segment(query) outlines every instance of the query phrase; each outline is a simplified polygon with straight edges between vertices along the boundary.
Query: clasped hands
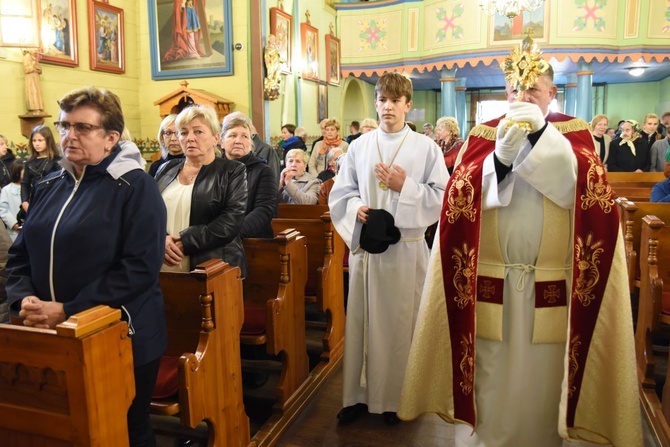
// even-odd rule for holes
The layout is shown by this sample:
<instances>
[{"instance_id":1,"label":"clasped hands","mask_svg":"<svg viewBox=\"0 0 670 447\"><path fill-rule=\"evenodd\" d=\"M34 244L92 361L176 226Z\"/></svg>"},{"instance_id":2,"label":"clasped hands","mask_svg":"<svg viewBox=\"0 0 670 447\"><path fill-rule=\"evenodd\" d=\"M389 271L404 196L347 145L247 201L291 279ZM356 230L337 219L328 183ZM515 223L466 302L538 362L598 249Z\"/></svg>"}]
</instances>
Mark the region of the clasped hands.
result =
<instances>
[{"instance_id":1,"label":"clasped hands","mask_svg":"<svg viewBox=\"0 0 670 447\"><path fill-rule=\"evenodd\" d=\"M517 102L510 104L510 109L505 118L501 120L497 128L495 148L495 154L498 160L506 166L510 166L515 160L517 155L527 138L528 132L517 124L513 124L508 130L507 127L510 121L517 123L525 122L530 124L532 133L536 132L543 128L546 122L541 110L537 105L525 102Z\"/></svg>"},{"instance_id":2,"label":"clasped hands","mask_svg":"<svg viewBox=\"0 0 670 447\"><path fill-rule=\"evenodd\" d=\"M385 163L381 162L374 165L376 177L378 181L383 183L390 189L397 192L401 192L406 176L406 170L395 164L389 166Z\"/></svg>"},{"instance_id":3,"label":"clasped hands","mask_svg":"<svg viewBox=\"0 0 670 447\"><path fill-rule=\"evenodd\" d=\"M54 301L43 301L35 296L26 296L21 303L21 309L18 316L23 319L23 324L26 326L45 329L53 329L57 325L65 321L65 315L62 303Z\"/></svg>"},{"instance_id":4,"label":"clasped hands","mask_svg":"<svg viewBox=\"0 0 670 447\"><path fill-rule=\"evenodd\" d=\"M164 258L164 264L168 266L173 267L179 264L184 256L183 249L184 249L183 244L180 237L171 235L166 235L166 246Z\"/></svg>"}]
</instances>

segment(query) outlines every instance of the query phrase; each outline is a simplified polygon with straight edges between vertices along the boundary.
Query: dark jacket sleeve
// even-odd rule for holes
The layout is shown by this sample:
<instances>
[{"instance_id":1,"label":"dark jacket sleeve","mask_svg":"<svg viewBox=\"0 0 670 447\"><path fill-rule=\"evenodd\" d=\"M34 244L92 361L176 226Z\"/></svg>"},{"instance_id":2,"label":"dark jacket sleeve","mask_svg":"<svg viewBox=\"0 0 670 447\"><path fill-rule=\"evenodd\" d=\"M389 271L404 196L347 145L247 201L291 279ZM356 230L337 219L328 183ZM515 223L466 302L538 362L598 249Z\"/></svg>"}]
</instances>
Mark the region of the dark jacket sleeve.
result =
<instances>
[{"instance_id":1,"label":"dark jacket sleeve","mask_svg":"<svg viewBox=\"0 0 670 447\"><path fill-rule=\"evenodd\" d=\"M235 166L227 169L227 173L216 177L228 182L220 189L224 191L225 197L220 200L220 208L216 217L207 223L192 225L185 229L180 234L186 255L226 245L239 236L246 210L247 196L246 167L242 163L232 162ZM192 206L191 215L191 222L194 217L194 211Z\"/></svg>"},{"instance_id":2,"label":"dark jacket sleeve","mask_svg":"<svg viewBox=\"0 0 670 447\"><path fill-rule=\"evenodd\" d=\"M28 161L25 166L24 173L23 177L21 181L21 202L28 202L30 198L31 190L31 186L33 182L33 178L35 177L35 172L30 168L32 167L30 161Z\"/></svg>"},{"instance_id":3,"label":"dark jacket sleeve","mask_svg":"<svg viewBox=\"0 0 670 447\"><path fill-rule=\"evenodd\" d=\"M642 171L646 172L650 172L651 166L651 154L650 147L646 142L642 142L642 144L640 144L636 150L640 151L641 150L645 157L646 157L642 167Z\"/></svg>"},{"instance_id":4,"label":"dark jacket sleeve","mask_svg":"<svg viewBox=\"0 0 670 447\"><path fill-rule=\"evenodd\" d=\"M126 202L123 210L118 210L122 214L122 229L121 252L119 262L87 286L81 289L74 299L63 305L67 317L98 304L106 304L114 308L128 305L139 297L151 292L156 285L164 258L166 218L166 210L155 181L143 171L135 170L128 174L136 177L132 183L133 189Z\"/></svg>"},{"instance_id":5,"label":"dark jacket sleeve","mask_svg":"<svg viewBox=\"0 0 670 447\"><path fill-rule=\"evenodd\" d=\"M621 167L618 166L617 161L618 154L619 148L619 143L620 139L615 139L610 142L608 159L607 160L607 167L608 171L617 172L622 171Z\"/></svg>"},{"instance_id":6,"label":"dark jacket sleeve","mask_svg":"<svg viewBox=\"0 0 670 447\"><path fill-rule=\"evenodd\" d=\"M272 218L277 216L278 202L276 191L277 181L272 171L268 165L260 165L255 169L259 169L255 192L252 194L255 202L251 206L251 211L245 216L240 235L243 238L258 237L272 237L271 224ZM248 183L250 187L252 183Z\"/></svg>"}]
</instances>

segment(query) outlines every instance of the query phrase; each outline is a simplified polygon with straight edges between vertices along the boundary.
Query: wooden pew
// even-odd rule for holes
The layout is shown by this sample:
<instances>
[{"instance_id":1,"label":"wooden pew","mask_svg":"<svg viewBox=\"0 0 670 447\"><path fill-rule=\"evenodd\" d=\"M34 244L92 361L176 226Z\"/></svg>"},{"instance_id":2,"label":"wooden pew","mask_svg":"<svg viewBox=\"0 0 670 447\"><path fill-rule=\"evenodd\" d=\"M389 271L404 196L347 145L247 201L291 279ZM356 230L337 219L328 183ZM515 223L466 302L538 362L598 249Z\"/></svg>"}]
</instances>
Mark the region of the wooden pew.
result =
<instances>
[{"instance_id":1,"label":"wooden pew","mask_svg":"<svg viewBox=\"0 0 670 447\"><path fill-rule=\"evenodd\" d=\"M638 316L635 337L636 353L642 405L653 433L659 445L670 446L670 427L668 423L670 417L670 367L666 372L666 378L660 403L655 378L655 362L652 341L662 328L667 332L670 327L670 310L667 305L663 307L663 294L670 292L670 227L655 215L646 215L642 220L640 258L647 262L641 262L640 293ZM666 313L662 310L666 306Z\"/></svg>"},{"instance_id":2,"label":"wooden pew","mask_svg":"<svg viewBox=\"0 0 670 447\"><path fill-rule=\"evenodd\" d=\"M345 313L344 308L344 268L345 244L335 229L330 217L328 207L323 205L304 205L280 204L278 218L273 219L272 223L275 233L290 228L294 228L307 238L308 254L308 274L305 295L315 301L318 310L326 314L326 322L321 359L324 363L340 359L343 353Z\"/></svg>"},{"instance_id":3,"label":"wooden pew","mask_svg":"<svg viewBox=\"0 0 670 447\"><path fill-rule=\"evenodd\" d=\"M281 412L285 410L295 392L307 378L309 371L309 365L306 348L305 325L304 290L307 275L306 270L306 254L305 238L291 228L281 232L273 239L262 239L248 238L243 240L249 271L248 277L244 281L244 296L245 316L259 310L265 313L265 330L259 333L241 336L242 343L253 345L265 345L268 354L281 356L282 363L280 379L276 387L277 401L273 408Z\"/></svg>"},{"instance_id":4,"label":"wooden pew","mask_svg":"<svg viewBox=\"0 0 670 447\"><path fill-rule=\"evenodd\" d=\"M644 172L640 173L628 172L607 172L607 179L616 197L625 197L629 200L634 201L640 201L649 202L652 188L657 183L665 180L664 172Z\"/></svg>"},{"instance_id":5,"label":"wooden pew","mask_svg":"<svg viewBox=\"0 0 670 447\"><path fill-rule=\"evenodd\" d=\"M151 405L152 413L160 415L179 415L181 424L194 429L202 420L206 421L209 429L208 446L227 447L247 446L250 442L249 420L245 412L242 395L240 348L240 332L243 321L242 284L239 268L231 266L219 259L212 259L199 265L190 273L161 272L160 285L164 296L168 333L168 348L164 356L178 358L178 394L170 398L154 399Z\"/></svg>"},{"instance_id":6,"label":"wooden pew","mask_svg":"<svg viewBox=\"0 0 670 447\"><path fill-rule=\"evenodd\" d=\"M640 239L642 224L642 218L647 214L655 215L664 221L670 222L670 204L666 203L636 202L628 200L622 204L624 211L625 229L624 238L630 290L632 295L639 289L640 267L640 259L638 255L640 252Z\"/></svg>"},{"instance_id":7,"label":"wooden pew","mask_svg":"<svg viewBox=\"0 0 670 447\"><path fill-rule=\"evenodd\" d=\"M121 311L104 306L98 306L73 316L53 330L37 329L20 326L0 325L0 444L6 446L60 447L68 446L97 447L109 446L128 447L127 413L135 394L132 351L127 323L120 321Z\"/></svg>"}]
</instances>

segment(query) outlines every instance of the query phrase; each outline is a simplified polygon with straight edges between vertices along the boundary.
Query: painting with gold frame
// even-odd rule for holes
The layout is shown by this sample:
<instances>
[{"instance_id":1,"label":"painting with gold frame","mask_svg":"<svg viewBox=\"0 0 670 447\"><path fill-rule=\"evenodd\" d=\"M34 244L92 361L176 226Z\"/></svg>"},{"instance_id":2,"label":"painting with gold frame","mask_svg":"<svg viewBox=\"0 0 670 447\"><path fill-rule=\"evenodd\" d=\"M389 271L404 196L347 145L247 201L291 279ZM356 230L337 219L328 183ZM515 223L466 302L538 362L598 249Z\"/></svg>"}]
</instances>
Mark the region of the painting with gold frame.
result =
<instances>
[{"instance_id":1,"label":"painting with gold frame","mask_svg":"<svg viewBox=\"0 0 670 447\"><path fill-rule=\"evenodd\" d=\"M90 1L89 6L89 46L90 66L91 70L121 74L125 72L125 51L124 28L124 13L123 9L98 1Z\"/></svg>"},{"instance_id":2,"label":"painting with gold frame","mask_svg":"<svg viewBox=\"0 0 670 447\"><path fill-rule=\"evenodd\" d=\"M314 27L307 23L304 22L300 24L301 34L301 52L302 78L305 79L317 81L319 80L319 70L318 63L319 59L318 50L318 30Z\"/></svg>"},{"instance_id":3,"label":"painting with gold frame","mask_svg":"<svg viewBox=\"0 0 670 447\"><path fill-rule=\"evenodd\" d=\"M46 63L71 67L78 66L77 29L76 0L38 0L40 40L39 60Z\"/></svg>"},{"instance_id":4,"label":"painting with gold frame","mask_svg":"<svg viewBox=\"0 0 670 447\"><path fill-rule=\"evenodd\" d=\"M331 34L327 34L325 37L326 55L326 67L327 71L326 78L328 83L334 85L340 85L341 81L340 58L340 40Z\"/></svg>"}]
</instances>

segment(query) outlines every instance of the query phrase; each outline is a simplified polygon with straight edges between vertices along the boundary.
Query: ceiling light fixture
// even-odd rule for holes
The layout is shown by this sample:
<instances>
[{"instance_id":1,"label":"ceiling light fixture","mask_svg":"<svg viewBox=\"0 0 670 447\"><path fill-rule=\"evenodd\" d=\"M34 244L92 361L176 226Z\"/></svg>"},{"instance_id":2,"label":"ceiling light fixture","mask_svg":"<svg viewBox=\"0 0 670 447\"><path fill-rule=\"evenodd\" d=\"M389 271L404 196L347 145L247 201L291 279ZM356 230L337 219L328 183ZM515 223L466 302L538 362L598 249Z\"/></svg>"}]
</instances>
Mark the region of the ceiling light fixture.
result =
<instances>
[{"instance_id":1,"label":"ceiling light fixture","mask_svg":"<svg viewBox=\"0 0 670 447\"><path fill-rule=\"evenodd\" d=\"M632 67L628 67L627 69L630 75L636 77L643 75L648 67L642 66L636 66Z\"/></svg>"},{"instance_id":2,"label":"ceiling light fixture","mask_svg":"<svg viewBox=\"0 0 670 447\"><path fill-rule=\"evenodd\" d=\"M544 2L544 0L479 0L479 5L487 14L491 16L497 13L505 16L511 19L519 15L522 10L531 11L531 12L539 8Z\"/></svg>"}]
</instances>

